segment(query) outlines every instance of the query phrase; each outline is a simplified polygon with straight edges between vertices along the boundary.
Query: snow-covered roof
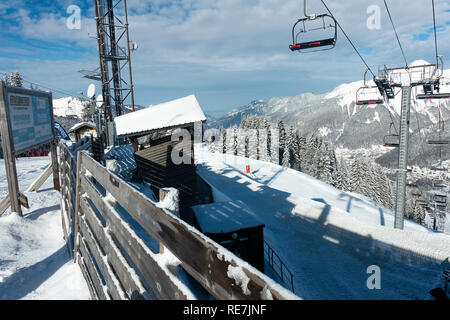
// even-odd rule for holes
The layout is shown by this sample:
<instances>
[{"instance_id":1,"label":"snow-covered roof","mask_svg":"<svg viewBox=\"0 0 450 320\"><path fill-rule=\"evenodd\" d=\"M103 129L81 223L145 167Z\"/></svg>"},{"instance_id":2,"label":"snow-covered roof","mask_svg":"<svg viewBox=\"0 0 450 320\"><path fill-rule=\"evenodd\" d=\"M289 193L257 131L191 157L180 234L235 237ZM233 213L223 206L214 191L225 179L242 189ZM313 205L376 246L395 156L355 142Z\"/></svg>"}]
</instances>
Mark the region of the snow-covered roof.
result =
<instances>
[{"instance_id":1,"label":"snow-covered roof","mask_svg":"<svg viewBox=\"0 0 450 320\"><path fill-rule=\"evenodd\" d=\"M226 233L248 228L260 226L265 226L258 218L240 199L236 201L232 201L212 203L212 204L199 205L192 207L203 233Z\"/></svg>"},{"instance_id":2,"label":"snow-covered roof","mask_svg":"<svg viewBox=\"0 0 450 320\"><path fill-rule=\"evenodd\" d=\"M68 132L69 133L73 132L80 128L85 127L89 127L95 129L96 127L96 125L94 123L90 122L82 122L74 125Z\"/></svg>"},{"instance_id":3,"label":"snow-covered roof","mask_svg":"<svg viewBox=\"0 0 450 320\"><path fill-rule=\"evenodd\" d=\"M120 116L114 119L118 136L136 136L136 135L149 133L158 129L178 127L187 124L206 121L206 118L194 94L186 97L164 103Z\"/></svg>"}]
</instances>

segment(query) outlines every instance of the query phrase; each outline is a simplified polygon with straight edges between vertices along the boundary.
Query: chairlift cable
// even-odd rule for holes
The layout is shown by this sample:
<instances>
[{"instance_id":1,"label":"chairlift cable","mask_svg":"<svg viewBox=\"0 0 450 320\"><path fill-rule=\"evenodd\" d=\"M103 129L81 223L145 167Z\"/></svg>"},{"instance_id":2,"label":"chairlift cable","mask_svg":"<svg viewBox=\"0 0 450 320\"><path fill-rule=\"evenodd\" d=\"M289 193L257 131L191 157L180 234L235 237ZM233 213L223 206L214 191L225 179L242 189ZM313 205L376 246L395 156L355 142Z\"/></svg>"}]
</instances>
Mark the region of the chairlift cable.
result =
<instances>
[{"instance_id":1,"label":"chairlift cable","mask_svg":"<svg viewBox=\"0 0 450 320\"><path fill-rule=\"evenodd\" d=\"M406 68L408 68L408 65L407 60L404 53L401 43L399 39L399 37L394 24L393 21L390 11L386 2L386 0L383 0L392 26L400 48L405 62Z\"/></svg>"},{"instance_id":2,"label":"chairlift cable","mask_svg":"<svg viewBox=\"0 0 450 320\"><path fill-rule=\"evenodd\" d=\"M43 84L34 82L35 81L28 80L22 75L21 74L22 81L23 81L29 84L35 85L35 86L50 90L67 96L71 96L76 97L82 100L90 101L91 100L87 98L79 95L78 94L74 94L65 90L56 88L50 85ZM4 72L0 72L0 74L2 74L8 76L10 76L8 74Z\"/></svg>"},{"instance_id":3,"label":"chairlift cable","mask_svg":"<svg viewBox=\"0 0 450 320\"><path fill-rule=\"evenodd\" d=\"M375 75L362 56L359 52L356 47L351 40L342 27L336 19L336 22L338 26L343 33L354 49L360 58L366 66L374 78L375 76ZM321 0L322 3L325 7L331 16L335 17L334 16L323 0Z\"/></svg>"}]
</instances>

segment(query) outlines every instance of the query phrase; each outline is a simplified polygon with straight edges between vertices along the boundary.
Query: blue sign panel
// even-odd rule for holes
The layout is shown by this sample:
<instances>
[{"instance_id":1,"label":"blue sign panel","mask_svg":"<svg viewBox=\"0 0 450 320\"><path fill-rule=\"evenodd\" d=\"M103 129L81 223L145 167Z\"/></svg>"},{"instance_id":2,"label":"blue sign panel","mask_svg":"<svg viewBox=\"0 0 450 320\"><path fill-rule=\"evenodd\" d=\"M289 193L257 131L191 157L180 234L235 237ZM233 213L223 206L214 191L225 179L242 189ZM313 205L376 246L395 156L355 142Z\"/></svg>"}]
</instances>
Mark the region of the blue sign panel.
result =
<instances>
[{"instance_id":1,"label":"blue sign panel","mask_svg":"<svg viewBox=\"0 0 450 320\"><path fill-rule=\"evenodd\" d=\"M30 94L20 93L12 93L12 89L8 94L9 117L15 152L21 152L38 145L49 142L53 139L53 122L50 97ZM20 90L24 92L29 92L29 90Z\"/></svg>"}]
</instances>

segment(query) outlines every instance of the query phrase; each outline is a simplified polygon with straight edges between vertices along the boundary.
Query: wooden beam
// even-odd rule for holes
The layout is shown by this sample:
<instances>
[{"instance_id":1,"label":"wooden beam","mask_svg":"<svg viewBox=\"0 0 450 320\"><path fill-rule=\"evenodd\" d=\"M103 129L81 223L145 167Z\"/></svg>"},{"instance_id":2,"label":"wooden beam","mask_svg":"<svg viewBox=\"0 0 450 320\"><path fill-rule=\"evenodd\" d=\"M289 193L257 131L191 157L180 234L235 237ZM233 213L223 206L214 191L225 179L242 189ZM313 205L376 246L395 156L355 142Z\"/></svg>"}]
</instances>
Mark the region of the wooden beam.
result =
<instances>
[{"instance_id":1,"label":"wooden beam","mask_svg":"<svg viewBox=\"0 0 450 320\"><path fill-rule=\"evenodd\" d=\"M80 230L80 234L82 234L84 240L89 247L96 264L100 270L102 276L105 281L109 291L111 295L114 300L124 300L125 296L124 292L120 286L119 282L111 268L105 261L105 257L101 251L99 245L93 235L87 224L82 216L79 219Z\"/></svg>"},{"instance_id":2,"label":"wooden beam","mask_svg":"<svg viewBox=\"0 0 450 320\"><path fill-rule=\"evenodd\" d=\"M116 245L106 229L104 228L86 199L84 196L81 200L81 208L84 214L80 221L85 220L85 224L89 225L90 229L101 248L106 255L106 260L110 263L126 292L129 298L136 296L136 294L144 298L158 299L150 292L146 292L144 286L137 277L133 277L132 273L135 273L131 266L127 262L120 250ZM126 240L128 241L134 242L132 237Z\"/></svg>"},{"instance_id":3,"label":"wooden beam","mask_svg":"<svg viewBox=\"0 0 450 320\"><path fill-rule=\"evenodd\" d=\"M51 163L45 170L31 185L27 190L27 192L36 192L50 176L51 175L53 171L53 167Z\"/></svg>"},{"instance_id":4,"label":"wooden beam","mask_svg":"<svg viewBox=\"0 0 450 320\"><path fill-rule=\"evenodd\" d=\"M187 299L186 295L179 288L177 284L173 282L171 274L160 266L155 258L157 254L152 253L148 247L137 241L138 237L132 229L123 227L123 223L119 215L111 205L107 204L102 196L89 180L83 177L81 181L81 191L87 193L88 197L93 203L98 211L102 212L102 216L106 220L107 228L111 232L121 245L127 254L142 274L153 289L157 292L160 299ZM87 220L90 221L92 226L99 224L93 222L95 216L87 212L91 211L86 209L85 213ZM85 200L81 202L83 210L85 209Z\"/></svg>"},{"instance_id":5,"label":"wooden beam","mask_svg":"<svg viewBox=\"0 0 450 320\"><path fill-rule=\"evenodd\" d=\"M93 262L92 258L87 249L85 242L79 233L77 241L80 254L88 272L93 284L96 293L100 300L108 300L109 298L98 273ZM78 255L78 253L75 254ZM85 280L88 281L88 279Z\"/></svg>"},{"instance_id":6,"label":"wooden beam","mask_svg":"<svg viewBox=\"0 0 450 320\"><path fill-rule=\"evenodd\" d=\"M51 167L52 167L54 190L60 191L60 185L59 174L57 156L57 151L56 144L53 140L50 144L51 154L52 163Z\"/></svg>"},{"instance_id":7,"label":"wooden beam","mask_svg":"<svg viewBox=\"0 0 450 320\"><path fill-rule=\"evenodd\" d=\"M0 203L0 217L10 206L10 198L9 193ZM19 193L19 201L21 205L28 209L29 209L29 207L28 198L24 195L21 193Z\"/></svg>"}]
</instances>

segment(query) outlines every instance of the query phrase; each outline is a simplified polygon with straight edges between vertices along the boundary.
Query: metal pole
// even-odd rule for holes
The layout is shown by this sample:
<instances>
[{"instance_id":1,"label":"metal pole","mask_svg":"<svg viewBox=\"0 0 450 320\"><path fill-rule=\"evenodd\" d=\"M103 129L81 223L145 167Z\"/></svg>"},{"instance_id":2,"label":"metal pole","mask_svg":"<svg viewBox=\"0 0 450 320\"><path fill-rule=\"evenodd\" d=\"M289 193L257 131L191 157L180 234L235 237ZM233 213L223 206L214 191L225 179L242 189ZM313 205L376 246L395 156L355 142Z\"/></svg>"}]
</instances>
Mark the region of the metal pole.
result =
<instances>
[{"instance_id":1,"label":"metal pole","mask_svg":"<svg viewBox=\"0 0 450 320\"><path fill-rule=\"evenodd\" d=\"M399 151L398 158L398 166L396 190L395 223L393 228L400 229L404 229L404 219L406 196L406 184L407 174L409 138L410 117L411 95L411 85L407 86L402 86L402 91L400 132Z\"/></svg>"},{"instance_id":2,"label":"metal pole","mask_svg":"<svg viewBox=\"0 0 450 320\"><path fill-rule=\"evenodd\" d=\"M126 35L127 39L128 57L129 74L130 78L130 87L131 95L132 111L135 111L134 90L133 77L132 73L131 56L130 46L129 37L129 26L128 19L127 6L127 2L128 1L124 0L125 12L125 19Z\"/></svg>"}]
</instances>

